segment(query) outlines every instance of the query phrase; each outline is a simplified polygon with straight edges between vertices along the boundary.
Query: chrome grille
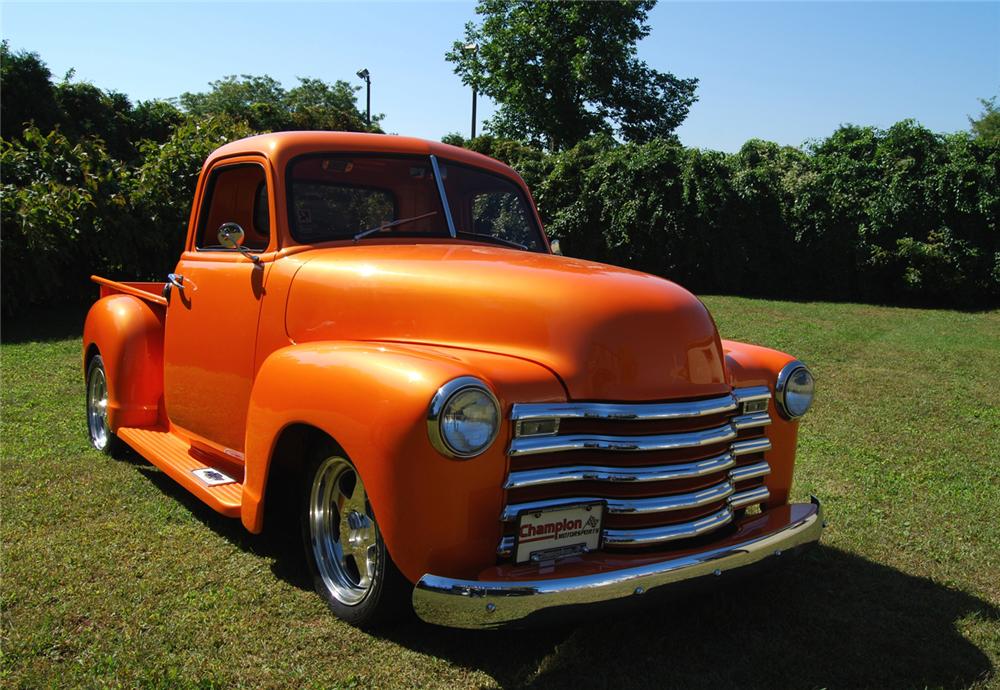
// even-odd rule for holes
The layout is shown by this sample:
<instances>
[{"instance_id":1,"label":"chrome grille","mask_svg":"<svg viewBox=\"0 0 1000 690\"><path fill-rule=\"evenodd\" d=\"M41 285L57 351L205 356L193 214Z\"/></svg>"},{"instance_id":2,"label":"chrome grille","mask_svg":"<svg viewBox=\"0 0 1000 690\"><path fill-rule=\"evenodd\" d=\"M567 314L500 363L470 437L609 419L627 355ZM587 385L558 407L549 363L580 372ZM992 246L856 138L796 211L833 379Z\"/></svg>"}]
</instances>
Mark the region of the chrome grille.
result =
<instances>
[{"instance_id":1,"label":"chrome grille","mask_svg":"<svg viewBox=\"0 0 1000 690\"><path fill-rule=\"evenodd\" d=\"M521 513L580 503L605 503L603 545L607 549L644 547L704 535L733 521L735 511L769 499L763 479L771 470L763 455L771 446L763 430L771 421L766 405L771 396L769 387L735 388L730 394L705 400L641 404L595 403L514 404L511 416L515 435L509 448L510 470L504 485L508 498L500 516L505 532L497 551L500 558L512 555L517 518Z\"/></svg>"}]
</instances>

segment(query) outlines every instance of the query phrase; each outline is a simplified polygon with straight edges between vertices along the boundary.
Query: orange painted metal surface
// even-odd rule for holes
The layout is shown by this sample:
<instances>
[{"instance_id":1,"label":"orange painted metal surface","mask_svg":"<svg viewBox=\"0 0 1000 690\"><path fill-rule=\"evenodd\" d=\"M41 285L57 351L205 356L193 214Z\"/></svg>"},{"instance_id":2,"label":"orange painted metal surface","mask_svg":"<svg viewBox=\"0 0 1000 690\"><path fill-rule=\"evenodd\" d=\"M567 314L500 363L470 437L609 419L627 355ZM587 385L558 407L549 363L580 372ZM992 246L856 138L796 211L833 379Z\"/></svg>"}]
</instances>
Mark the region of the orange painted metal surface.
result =
<instances>
[{"instance_id":1,"label":"orange painted metal surface","mask_svg":"<svg viewBox=\"0 0 1000 690\"><path fill-rule=\"evenodd\" d=\"M163 336L164 308L132 295L118 293L102 297L88 312L83 335L84 373L91 355L101 353L108 376L108 420L112 430L121 426L148 426L157 424L162 403L163 383Z\"/></svg>"},{"instance_id":2,"label":"orange painted metal surface","mask_svg":"<svg viewBox=\"0 0 1000 690\"><path fill-rule=\"evenodd\" d=\"M100 286L100 297L105 297L115 294L127 294L138 297L149 302L163 306L167 306L167 300L162 294L164 283L148 282L117 282L97 276L91 276L91 280Z\"/></svg>"},{"instance_id":3,"label":"orange painted metal surface","mask_svg":"<svg viewBox=\"0 0 1000 690\"><path fill-rule=\"evenodd\" d=\"M286 320L288 334L295 342L344 338L452 345L457 347L503 353L537 362L558 373L572 399L639 401L716 395L728 391L717 332L704 306L683 289L661 278L592 262L483 245L435 244L388 244L345 245L315 251L298 272L288 298Z\"/></svg>"},{"instance_id":4,"label":"orange painted metal surface","mask_svg":"<svg viewBox=\"0 0 1000 690\"><path fill-rule=\"evenodd\" d=\"M766 432L773 448L764 455L772 469L765 482L770 494L768 506L772 508L787 503L792 482L799 421L789 421L782 416L773 397L768 408L772 423ZM791 355L771 349L724 339L722 343L726 358L726 364L734 387L764 385L772 388L782 367L795 359Z\"/></svg>"},{"instance_id":5,"label":"orange painted metal surface","mask_svg":"<svg viewBox=\"0 0 1000 690\"><path fill-rule=\"evenodd\" d=\"M476 375L493 388L506 419L513 403L576 400L630 402L681 400L721 395L735 386L773 385L789 354L720 339L707 309L688 292L664 279L597 263L443 237L383 238L301 245L289 233L284 171L296 155L319 152L374 152L428 155L483 168L513 180L531 198L522 180L504 164L457 147L403 137L313 132L262 135L223 146L206 161L194 201L186 248L174 272L184 277L184 290L172 288L169 301L156 296L163 284L102 283L102 296L89 313L84 332L85 358L99 350L108 369L111 429L131 427L168 430L196 451L244 468L240 514L247 529L260 532L274 450L283 432L295 425L310 425L336 439L359 469L390 552L405 576L414 582L427 571L454 577L474 577L495 565L511 431L506 421L495 444L482 455L464 463L446 458L432 448L425 424L429 401L439 386L458 376ZM265 171L270 229L257 263L234 251L197 247L200 215L210 174L221 167L252 162ZM784 421L771 401L769 507L785 505L791 484L798 423Z\"/></svg>"}]
</instances>

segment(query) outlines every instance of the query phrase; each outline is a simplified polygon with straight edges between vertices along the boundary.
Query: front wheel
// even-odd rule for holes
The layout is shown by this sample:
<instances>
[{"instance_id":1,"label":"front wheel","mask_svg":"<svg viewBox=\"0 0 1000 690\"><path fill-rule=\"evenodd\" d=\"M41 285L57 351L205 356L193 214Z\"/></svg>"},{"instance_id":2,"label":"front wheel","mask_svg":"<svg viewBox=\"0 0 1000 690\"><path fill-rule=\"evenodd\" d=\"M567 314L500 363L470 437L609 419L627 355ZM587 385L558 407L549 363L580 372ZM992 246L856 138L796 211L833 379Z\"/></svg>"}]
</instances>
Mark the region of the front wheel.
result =
<instances>
[{"instance_id":1,"label":"front wheel","mask_svg":"<svg viewBox=\"0 0 1000 690\"><path fill-rule=\"evenodd\" d=\"M91 360L87 369L87 397L86 401L88 430L90 443L96 449L108 455L113 455L120 449L120 441L110 428L107 411L108 403L108 380L102 357L96 354Z\"/></svg>"},{"instance_id":2,"label":"front wheel","mask_svg":"<svg viewBox=\"0 0 1000 690\"><path fill-rule=\"evenodd\" d=\"M317 459L310 463L303 488L302 529L306 554L317 593L324 599L335 615L357 627L370 627L397 617L407 610L407 583L394 564L387 550L363 483L355 467L343 456L331 451L318 454Z\"/></svg>"}]
</instances>

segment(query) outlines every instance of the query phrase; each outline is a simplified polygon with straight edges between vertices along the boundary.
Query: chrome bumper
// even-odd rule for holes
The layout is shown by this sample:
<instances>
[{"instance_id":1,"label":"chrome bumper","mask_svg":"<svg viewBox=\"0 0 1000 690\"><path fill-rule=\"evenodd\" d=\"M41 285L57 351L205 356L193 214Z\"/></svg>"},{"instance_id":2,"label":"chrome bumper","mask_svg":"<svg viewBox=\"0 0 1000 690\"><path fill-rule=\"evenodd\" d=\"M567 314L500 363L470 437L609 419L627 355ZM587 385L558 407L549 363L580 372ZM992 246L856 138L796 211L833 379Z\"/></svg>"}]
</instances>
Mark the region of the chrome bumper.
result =
<instances>
[{"instance_id":1,"label":"chrome bumper","mask_svg":"<svg viewBox=\"0 0 1000 690\"><path fill-rule=\"evenodd\" d=\"M677 583L707 576L718 576L726 572L752 565L797 547L818 541L824 526L822 507L813 496L810 504L789 505L789 520L775 529L736 540L698 552L651 564L582 576L557 579L494 581L461 580L426 574L417 582L412 599L415 612L425 622L452 627L478 629L499 627L550 614L559 614L558 608L568 610L645 595Z\"/></svg>"}]
</instances>

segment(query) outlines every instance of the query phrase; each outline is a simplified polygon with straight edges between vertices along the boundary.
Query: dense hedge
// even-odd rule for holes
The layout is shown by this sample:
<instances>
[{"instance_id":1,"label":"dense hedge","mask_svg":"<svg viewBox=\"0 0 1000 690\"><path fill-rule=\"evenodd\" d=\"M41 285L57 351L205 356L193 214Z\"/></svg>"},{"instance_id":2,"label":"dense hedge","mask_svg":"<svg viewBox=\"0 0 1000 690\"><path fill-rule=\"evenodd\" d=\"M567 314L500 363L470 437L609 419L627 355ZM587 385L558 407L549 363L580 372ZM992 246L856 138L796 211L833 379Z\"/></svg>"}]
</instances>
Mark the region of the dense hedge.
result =
<instances>
[{"instance_id":1,"label":"dense hedge","mask_svg":"<svg viewBox=\"0 0 1000 690\"><path fill-rule=\"evenodd\" d=\"M936 305L979 308L1000 304L1000 141L965 133L938 135L909 120L887 129L848 126L802 149L752 139L736 154L687 148L668 138L623 145L608 137L596 137L556 154L485 136L467 143L455 135L445 138L511 163L531 186L550 234L559 239L566 254L628 266L669 277L698 292ZM0 285L4 315L23 313L33 306L93 296L86 279L91 272L123 279L160 279L173 268L181 248L199 167L210 151L225 142L251 134L265 114L270 127L363 127L349 86L308 80L288 92L264 77L217 81L209 94L184 94L189 113L163 102L131 104L122 95L68 82L55 83L35 54L12 54L4 44L0 211ZM32 119L15 127L11 118Z\"/></svg>"},{"instance_id":2,"label":"dense hedge","mask_svg":"<svg viewBox=\"0 0 1000 690\"><path fill-rule=\"evenodd\" d=\"M183 244L191 203L201 165L210 152L225 142L251 134L249 127L221 116L182 123L164 145L146 141L139 145L144 155L140 164L132 167L110 156L101 139L86 136L73 143L58 128L45 135L32 125L16 141L0 141L2 251L0 275L4 316L25 313L32 306L77 301L95 292L88 285L91 273L124 280L160 280L174 267Z\"/></svg>"},{"instance_id":3,"label":"dense hedge","mask_svg":"<svg viewBox=\"0 0 1000 690\"><path fill-rule=\"evenodd\" d=\"M909 120L885 130L868 127L842 126L831 137L799 149L753 139L733 154L687 148L667 139L622 146L609 139L590 139L563 153L551 155L484 136L465 145L510 162L532 186L549 234L560 239L564 253L632 267L666 276L698 292L969 307L996 306L1000 301L1000 146L979 141L966 132L938 135Z\"/></svg>"}]
</instances>

